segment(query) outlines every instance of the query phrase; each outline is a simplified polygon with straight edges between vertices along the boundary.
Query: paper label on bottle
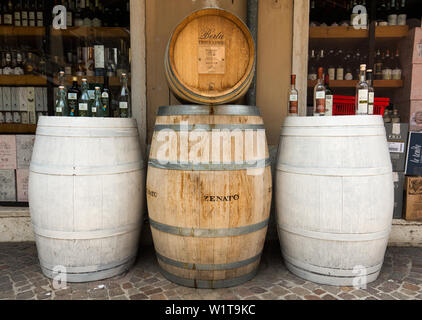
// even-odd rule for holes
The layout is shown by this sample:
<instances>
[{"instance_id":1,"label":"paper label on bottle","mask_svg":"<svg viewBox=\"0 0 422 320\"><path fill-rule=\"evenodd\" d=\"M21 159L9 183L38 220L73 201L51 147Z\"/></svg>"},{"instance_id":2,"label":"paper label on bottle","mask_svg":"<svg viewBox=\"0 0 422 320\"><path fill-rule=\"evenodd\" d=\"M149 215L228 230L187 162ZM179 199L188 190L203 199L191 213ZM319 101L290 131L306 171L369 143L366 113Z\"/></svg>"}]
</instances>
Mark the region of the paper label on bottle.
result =
<instances>
[{"instance_id":1,"label":"paper label on bottle","mask_svg":"<svg viewBox=\"0 0 422 320\"><path fill-rule=\"evenodd\" d=\"M398 172L393 172L393 182L399 182L399 177Z\"/></svg>"},{"instance_id":2,"label":"paper label on bottle","mask_svg":"<svg viewBox=\"0 0 422 320\"><path fill-rule=\"evenodd\" d=\"M401 69L394 69L392 72L392 79L395 80L401 80L402 73Z\"/></svg>"},{"instance_id":3,"label":"paper label on bottle","mask_svg":"<svg viewBox=\"0 0 422 320\"><path fill-rule=\"evenodd\" d=\"M104 56L104 46L102 45L98 45L94 46L95 64L95 68L97 69L101 69L105 67Z\"/></svg>"},{"instance_id":4,"label":"paper label on bottle","mask_svg":"<svg viewBox=\"0 0 422 320\"><path fill-rule=\"evenodd\" d=\"M397 14L392 14L388 16L388 25L393 26L397 25L398 19L398 18Z\"/></svg>"},{"instance_id":5,"label":"paper label on bottle","mask_svg":"<svg viewBox=\"0 0 422 320\"><path fill-rule=\"evenodd\" d=\"M96 113L97 112L97 108L96 107L92 107L92 113Z\"/></svg>"},{"instance_id":6,"label":"paper label on bottle","mask_svg":"<svg viewBox=\"0 0 422 320\"><path fill-rule=\"evenodd\" d=\"M29 20L35 20L36 17L35 12L31 11L30 13L29 11L28 17L29 15Z\"/></svg>"},{"instance_id":7,"label":"paper label on bottle","mask_svg":"<svg viewBox=\"0 0 422 320\"><path fill-rule=\"evenodd\" d=\"M68 93L68 99L71 100L77 100L77 93Z\"/></svg>"},{"instance_id":8,"label":"paper label on bottle","mask_svg":"<svg viewBox=\"0 0 422 320\"><path fill-rule=\"evenodd\" d=\"M374 92L369 92L368 95L368 102L373 104L374 102Z\"/></svg>"},{"instance_id":9,"label":"paper label on bottle","mask_svg":"<svg viewBox=\"0 0 422 320\"><path fill-rule=\"evenodd\" d=\"M339 80L344 80L344 69L342 68L338 68L337 70L336 79Z\"/></svg>"},{"instance_id":10,"label":"paper label on bottle","mask_svg":"<svg viewBox=\"0 0 422 320\"><path fill-rule=\"evenodd\" d=\"M328 116L332 116L333 112L333 95L327 95L326 98L325 115Z\"/></svg>"},{"instance_id":11,"label":"paper label on bottle","mask_svg":"<svg viewBox=\"0 0 422 320\"><path fill-rule=\"evenodd\" d=\"M56 113L61 113L63 109L62 107L56 107Z\"/></svg>"},{"instance_id":12,"label":"paper label on bottle","mask_svg":"<svg viewBox=\"0 0 422 320\"><path fill-rule=\"evenodd\" d=\"M72 12L69 12L69 10L66 14L66 21L67 19L66 23L67 27L71 27L72 25Z\"/></svg>"},{"instance_id":13,"label":"paper label on bottle","mask_svg":"<svg viewBox=\"0 0 422 320\"><path fill-rule=\"evenodd\" d=\"M393 123L392 128L392 134L395 135L400 135L401 133L401 127L400 123Z\"/></svg>"},{"instance_id":14,"label":"paper label on bottle","mask_svg":"<svg viewBox=\"0 0 422 320\"><path fill-rule=\"evenodd\" d=\"M42 11L38 11L37 14L37 19L42 21L43 19L43 12Z\"/></svg>"},{"instance_id":15,"label":"paper label on bottle","mask_svg":"<svg viewBox=\"0 0 422 320\"><path fill-rule=\"evenodd\" d=\"M107 92L103 92L101 96L103 96L101 97L106 99L109 98L109 94Z\"/></svg>"},{"instance_id":16,"label":"paper label on bottle","mask_svg":"<svg viewBox=\"0 0 422 320\"><path fill-rule=\"evenodd\" d=\"M389 150L390 153L404 153L405 149L405 143L403 142L388 142Z\"/></svg>"},{"instance_id":17,"label":"paper label on bottle","mask_svg":"<svg viewBox=\"0 0 422 320\"><path fill-rule=\"evenodd\" d=\"M88 104L86 103L79 103L79 110L83 111L87 111L88 109Z\"/></svg>"},{"instance_id":18,"label":"paper label on bottle","mask_svg":"<svg viewBox=\"0 0 422 320\"><path fill-rule=\"evenodd\" d=\"M308 76L308 80L314 81L317 80L317 74L309 74Z\"/></svg>"},{"instance_id":19,"label":"paper label on bottle","mask_svg":"<svg viewBox=\"0 0 422 320\"><path fill-rule=\"evenodd\" d=\"M346 73L345 78L345 80L353 80L353 76L352 73Z\"/></svg>"},{"instance_id":20,"label":"paper label on bottle","mask_svg":"<svg viewBox=\"0 0 422 320\"><path fill-rule=\"evenodd\" d=\"M362 101L366 103L368 102L368 90L366 89L362 89L358 91L358 97L360 103Z\"/></svg>"},{"instance_id":21,"label":"paper label on bottle","mask_svg":"<svg viewBox=\"0 0 422 320\"><path fill-rule=\"evenodd\" d=\"M383 68L382 73L383 80L391 80L392 78L392 69L384 69Z\"/></svg>"},{"instance_id":22,"label":"paper label on bottle","mask_svg":"<svg viewBox=\"0 0 422 320\"><path fill-rule=\"evenodd\" d=\"M397 24L400 25L406 25L407 19L407 15L405 14L400 14L398 17L398 19Z\"/></svg>"},{"instance_id":23,"label":"paper label on bottle","mask_svg":"<svg viewBox=\"0 0 422 320\"><path fill-rule=\"evenodd\" d=\"M329 80L331 81L335 80L335 76L336 70L335 68L329 68L328 70Z\"/></svg>"},{"instance_id":24,"label":"paper label on bottle","mask_svg":"<svg viewBox=\"0 0 422 320\"><path fill-rule=\"evenodd\" d=\"M12 16L13 17L11 14L4 14L3 17L3 21L4 19L3 23L6 25L11 25L13 20Z\"/></svg>"},{"instance_id":25,"label":"paper label on bottle","mask_svg":"<svg viewBox=\"0 0 422 320\"><path fill-rule=\"evenodd\" d=\"M128 107L128 103L126 102L119 102L119 108L122 109L127 109Z\"/></svg>"},{"instance_id":26,"label":"paper label on bottle","mask_svg":"<svg viewBox=\"0 0 422 320\"><path fill-rule=\"evenodd\" d=\"M325 92L323 91L317 91L316 94L316 99L325 99Z\"/></svg>"},{"instance_id":27,"label":"paper label on bottle","mask_svg":"<svg viewBox=\"0 0 422 320\"><path fill-rule=\"evenodd\" d=\"M296 102L294 101L298 101L298 96L294 94L290 95L289 101Z\"/></svg>"},{"instance_id":28,"label":"paper label on bottle","mask_svg":"<svg viewBox=\"0 0 422 320\"><path fill-rule=\"evenodd\" d=\"M95 90L88 90L88 95L90 100L95 100Z\"/></svg>"}]
</instances>

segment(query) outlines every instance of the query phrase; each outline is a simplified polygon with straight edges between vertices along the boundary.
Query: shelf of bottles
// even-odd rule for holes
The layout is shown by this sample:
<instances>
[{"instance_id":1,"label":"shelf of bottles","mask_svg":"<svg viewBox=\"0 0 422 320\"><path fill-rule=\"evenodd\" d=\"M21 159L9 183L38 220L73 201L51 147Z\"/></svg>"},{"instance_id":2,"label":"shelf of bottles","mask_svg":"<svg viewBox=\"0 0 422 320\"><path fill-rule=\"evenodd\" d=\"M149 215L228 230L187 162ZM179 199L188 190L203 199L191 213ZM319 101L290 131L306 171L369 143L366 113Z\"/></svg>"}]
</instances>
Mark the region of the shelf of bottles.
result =
<instances>
[{"instance_id":1,"label":"shelf of bottles","mask_svg":"<svg viewBox=\"0 0 422 320\"><path fill-rule=\"evenodd\" d=\"M75 76L80 90L83 77L86 78L91 96L96 86L100 86L101 90L110 90L110 117L118 104L122 86L121 81L122 74L127 74L129 87L130 85L130 21L129 0L0 0L0 91L7 87L0 95L8 94L10 88L14 88L25 99L19 90L25 88L39 90L43 89L42 106L38 105L35 112L7 109L0 98L0 133L35 133L37 119L42 115L55 115L58 89L59 84L64 85L66 91L75 87L73 80ZM65 8L64 20L55 16L53 8L60 5ZM59 81L58 77L60 70L65 73L64 81Z\"/></svg>"},{"instance_id":2,"label":"shelf of bottles","mask_svg":"<svg viewBox=\"0 0 422 320\"><path fill-rule=\"evenodd\" d=\"M359 65L365 64L370 68L367 54L361 52L360 48L352 51L344 51L341 49L336 50L312 49L309 56L308 75L308 86L311 87L315 86L318 68L322 67L329 76L330 86L334 88L346 88L355 87L356 83L359 78ZM402 69L400 59L400 53L399 49L392 50L388 49L383 50L377 49L373 68L374 76L374 88L399 88L403 86L402 73Z\"/></svg>"},{"instance_id":3,"label":"shelf of bottles","mask_svg":"<svg viewBox=\"0 0 422 320\"><path fill-rule=\"evenodd\" d=\"M408 0L336 0L326 1L310 0L310 26L313 32L317 32L315 27L319 27L323 30L328 30L333 27L333 33L340 32L344 34L356 32L356 36L363 37L369 25L374 22L381 36L384 31L390 31L397 32L396 36L401 36L405 35L407 19L416 13L412 12L413 7L409 7ZM385 27L389 28L383 29Z\"/></svg>"}]
</instances>

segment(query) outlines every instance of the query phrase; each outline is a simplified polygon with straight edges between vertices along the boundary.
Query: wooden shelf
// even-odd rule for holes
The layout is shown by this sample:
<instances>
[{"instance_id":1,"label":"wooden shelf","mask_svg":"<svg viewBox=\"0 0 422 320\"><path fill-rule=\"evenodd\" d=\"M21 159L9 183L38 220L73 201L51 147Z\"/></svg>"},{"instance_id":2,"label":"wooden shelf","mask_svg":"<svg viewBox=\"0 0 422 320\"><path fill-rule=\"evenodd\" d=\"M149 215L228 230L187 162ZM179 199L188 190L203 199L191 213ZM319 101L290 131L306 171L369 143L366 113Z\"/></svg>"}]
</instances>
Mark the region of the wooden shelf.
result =
<instances>
[{"instance_id":1,"label":"wooden shelf","mask_svg":"<svg viewBox=\"0 0 422 320\"><path fill-rule=\"evenodd\" d=\"M38 86L47 85L47 81L46 77L42 76L30 75L0 75L0 86L9 86L19 85L23 86L27 85L32 86Z\"/></svg>"},{"instance_id":2,"label":"wooden shelf","mask_svg":"<svg viewBox=\"0 0 422 320\"><path fill-rule=\"evenodd\" d=\"M356 29L350 26L331 26L333 27L327 26L329 27L309 27L309 35L310 39L342 39L346 38L351 39L363 39L368 38L369 33L368 30L362 29Z\"/></svg>"},{"instance_id":3,"label":"wooden shelf","mask_svg":"<svg viewBox=\"0 0 422 320\"><path fill-rule=\"evenodd\" d=\"M70 27L64 30L60 30L52 29L51 34L53 36L71 37L80 38L92 37L94 38L130 38L130 33L128 29L117 27Z\"/></svg>"},{"instance_id":4,"label":"wooden shelf","mask_svg":"<svg viewBox=\"0 0 422 320\"><path fill-rule=\"evenodd\" d=\"M403 80L375 80L374 83L374 87L377 88L399 88L403 87ZM333 80L329 82L329 86L332 88L355 88L358 82L358 80ZM317 81L308 80L308 87L312 88L313 87L315 86Z\"/></svg>"},{"instance_id":5,"label":"wooden shelf","mask_svg":"<svg viewBox=\"0 0 422 320\"><path fill-rule=\"evenodd\" d=\"M45 28L43 27L25 27L5 26L0 26L0 36L11 37L44 37L45 35Z\"/></svg>"},{"instance_id":6,"label":"wooden shelf","mask_svg":"<svg viewBox=\"0 0 422 320\"><path fill-rule=\"evenodd\" d=\"M409 28L406 24L405 26L377 26L376 29L376 33L375 31L376 38L384 38L382 39L391 38L402 38L407 36L408 34Z\"/></svg>"},{"instance_id":7,"label":"wooden shelf","mask_svg":"<svg viewBox=\"0 0 422 320\"><path fill-rule=\"evenodd\" d=\"M35 134L37 126L36 124L0 124L0 134Z\"/></svg>"},{"instance_id":8,"label":"wooden shelf","mask_svg":"<svg viewBox=\"0 0 422 320\"><path fill-rule=\"evenodd\" d=\"M331 26L326 27L309 27L309 35L310 39L364 39L368 38L369 34L368 29L356 29L350 26ZM410 27L406 26L377 26L375 32L376 38L387 39L402 38L407 36Z\"/></svg>"},{"instance_id":9,"label":"wooden shelf","mask_svg":"<svg viewBox=\"0 0 422 320\"><path fill-rule=\"evenodd\" d=\"M84 76L82 77L77 77L78 79L78 84L81 85L82 81L80 81L84 78L88 79L88 83L103 84L105 78L101 77L92 77ZM109 80L109 85L112 86L121 86L120 78L116 76L117 77L110 77ZM73 80L73 76L66 76L66 86L71 86L73 83L72 78ZM54 80L55 85L58 85L58 80L56 77ZM129 84L130 86L130 82L129 80Z\"/></svg>"}]
</instances>

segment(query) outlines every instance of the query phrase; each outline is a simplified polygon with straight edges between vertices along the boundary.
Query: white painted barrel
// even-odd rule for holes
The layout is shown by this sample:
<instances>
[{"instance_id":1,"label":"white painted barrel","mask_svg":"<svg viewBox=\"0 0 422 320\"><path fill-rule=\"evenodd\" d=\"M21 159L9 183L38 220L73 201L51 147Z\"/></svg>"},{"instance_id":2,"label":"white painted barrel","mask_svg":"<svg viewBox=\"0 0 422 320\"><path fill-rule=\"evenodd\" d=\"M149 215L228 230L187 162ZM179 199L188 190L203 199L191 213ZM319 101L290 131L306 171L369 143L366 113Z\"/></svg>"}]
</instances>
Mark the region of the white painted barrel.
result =
<instances>
[{"instance_id":1,"label":"white painted barrel","mask_svg":"<svg viewBox=\"0 0 422 320\"><path fill-rule=\"evenodd\" d=\"M144 167L136 121L131 119L51 117L41 117L38 124L34 148L30 167L29 188L29 201L31 216L41 268L46 277L54 278L56 270L65 273L69 282L83 282L100 280L120 274L129 269L136 257L144 209Z\"/></svg>"},{"instance_id":2,"label":"white painted barrel","mask_svg":"<svg viewBox=\"0 0 422 320\"><path fill-rule=\"evenodd\" d=\"M347 286L376 280L382 266L392 222L394 199L391 161L387 145L385 130L381 116L348 116L346 117L288 117L283 124L277 164L276 189L276 202L278 231L284 260L289 270L296 275L313 282L332 285Z\"/></svg>"}]
</instances>

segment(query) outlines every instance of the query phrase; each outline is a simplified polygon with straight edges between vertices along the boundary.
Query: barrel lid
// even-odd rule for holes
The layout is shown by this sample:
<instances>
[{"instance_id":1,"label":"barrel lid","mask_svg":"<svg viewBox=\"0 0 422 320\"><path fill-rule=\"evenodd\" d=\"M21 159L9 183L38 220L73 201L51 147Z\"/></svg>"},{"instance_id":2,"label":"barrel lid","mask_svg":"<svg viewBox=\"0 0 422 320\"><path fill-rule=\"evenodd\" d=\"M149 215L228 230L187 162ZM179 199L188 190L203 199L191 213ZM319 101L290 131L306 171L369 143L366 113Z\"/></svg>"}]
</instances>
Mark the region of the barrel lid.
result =
<instances>
[{"instance_id":1,"label":"barrel lid","mask_svg":"<svg viewBox=\"0 0 422 320\"><path fill-rule=\"evenodd\" d=\"M174 106L160 106L158 112L158 116L183 115L222 115L245 116L261 116L260 108L255 106L237 105L223 105L217 106L195 105L178 105Z\"/></svg>"},{"instance_id":2,"label":"barrel lid","mask_svg":"<svg viewBox=\"0 0 422 320\"><path fill-rule=\"evenodd\" d=\"M106 118L84 117L66 117L44 116L40 116L37 127L63 127L86 128L137 128L137 124L136 119L132 118Z\"/></svg>"},{"instance_id":3,"label":"barrel lid","mask_svg":"<svg viewBox=\"0 0 422 320\"><path fill-rule=\"evenodd\" d=\"M376 115L359 115L355 116L339 116L305 117L286 117L282 126L285 127L334 127L357 126L361 127L364 126L384 126L384 124L382 116Z\"/></svg>"}]
</instances>

